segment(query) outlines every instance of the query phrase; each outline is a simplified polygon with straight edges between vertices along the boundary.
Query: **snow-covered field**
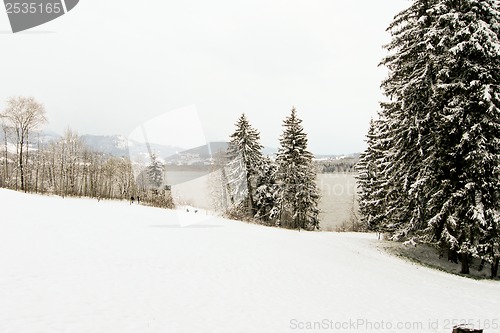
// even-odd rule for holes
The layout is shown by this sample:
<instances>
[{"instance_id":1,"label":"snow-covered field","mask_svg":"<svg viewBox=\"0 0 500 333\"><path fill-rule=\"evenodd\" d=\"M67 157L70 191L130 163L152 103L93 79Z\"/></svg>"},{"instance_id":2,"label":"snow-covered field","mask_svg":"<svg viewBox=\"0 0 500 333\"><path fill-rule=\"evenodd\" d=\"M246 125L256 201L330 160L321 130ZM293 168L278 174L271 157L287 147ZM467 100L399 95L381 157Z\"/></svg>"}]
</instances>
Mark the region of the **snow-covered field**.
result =
<instances>
[{"instance_id":1,"label":"snow-covered field","mask_svg":"<svg viewBox=\"0 0 500 333\"><path fill-rule=\"evenodd\" d=\"M313 233L267 228L208 216L205 212L189 210L169 211L128 204L128 202L113 202L28 195L0 189L0 332L4 333L173 332L346 332L451 332L453 322L466 320L485 329L485 333L500 332L500 286L499 282L472 280L417 266L377 250L375 236L366 234Z\"/></svg>"}]
</instances>

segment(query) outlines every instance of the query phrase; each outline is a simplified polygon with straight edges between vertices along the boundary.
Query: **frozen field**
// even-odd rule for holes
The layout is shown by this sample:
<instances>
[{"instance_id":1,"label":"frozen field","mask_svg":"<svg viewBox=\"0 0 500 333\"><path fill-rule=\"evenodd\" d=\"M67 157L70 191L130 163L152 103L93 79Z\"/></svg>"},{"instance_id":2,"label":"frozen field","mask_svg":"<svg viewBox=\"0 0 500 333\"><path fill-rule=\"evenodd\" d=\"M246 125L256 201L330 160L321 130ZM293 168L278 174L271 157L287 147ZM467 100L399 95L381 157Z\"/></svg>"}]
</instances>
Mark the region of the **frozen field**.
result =
<instances>
[{"instance_id":1,"label":"frozen field","mask_svg":"<svg viewBox=\"0 0 500 333\"><path fill-rule=\"evenodd\" d=\"M356 191L356 181L354 173L327 173L323 174L318 174L317 180L321 195L319 207L321 211L319 217L321 230L326 231L336 231L340 228L347 227L352 224L351 219L354 213L358 216L358 207Z\"/></svg>"},{"instance_id":2,"label":"frozen field","mask_svg":"<svg viewBox=\"0 0 500 333\"><path fill-rule=\"evenodd\" d=\"M0 333L69 333L208 332L372 332L450 332L453 321L469 320L485 329L485 333L500 332L500 283L491 281L476 281L417 266L379 251L376 246L375 236L366 234L312 233L267 228L208 216L202 211L170 211L114 202L29 195L0 189Z\"/></svg>"}]
</instances>

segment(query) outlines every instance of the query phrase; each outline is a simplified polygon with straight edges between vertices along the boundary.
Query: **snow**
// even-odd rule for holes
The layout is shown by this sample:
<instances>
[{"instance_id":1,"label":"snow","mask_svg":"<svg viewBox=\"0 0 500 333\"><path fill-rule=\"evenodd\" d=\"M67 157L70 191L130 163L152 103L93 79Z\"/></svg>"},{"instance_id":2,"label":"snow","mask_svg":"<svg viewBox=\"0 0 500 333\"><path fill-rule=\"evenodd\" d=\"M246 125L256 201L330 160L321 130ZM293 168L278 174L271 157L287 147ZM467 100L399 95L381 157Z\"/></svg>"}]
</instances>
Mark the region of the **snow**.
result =
<instances>
[{"instance_id":1,"label":"snow","mask_svg":"<svg viewBox=\"0 0 500 333\"><path fill-rule=\"evenodd\" d=\"M11 154L17 154L17 149L16 144L9 142L7 142L7 152ZM1 142L3 143L0 143L0 152L4 153L6 149L5 148L5 143ZM35 146L31 145L30 144L29 149L30 152L39 150Z\"/></svg>"},{"instance_id":2,"label":"snow","mask_svg":"<svg viewBox=\"0 0 500 333\"><path fill-rule=\"evenodd\" d=\"M407 332L451 332L453 321L469 320L485 329L485 333L500 332L500 283L493 281L468 279L412 264L378 249L376 235L309 232L301 232L271 228L221 219L201 210L195 214L191 207L170 211L129 204L125 201L103 201L30 195L0 189L1 212L0 229L0 333L27 332L104 332L290 332L315 330L301 328L325 326L320 331L350 331ZM408 329L395 328L398 323L418 326Z\"/></svg>"},{"instance_id":3,"label":"snow","mask_svg":"<svg viewBox=\"0 0 500 333\"><path fill-rule=\"evenodd\" d=\"M7 152L12 154L16 154L17 153L17 149L15 144L8 142L7 143ZM5 143L2 143L0 146L0 152L5 152ZM30 147L30 151L32 150Z\"/></svg>"},{"instance_id":4,"label":"snow","mask_svg":"<svg viewBox=\"0 0 500 333\"><path fill-rule=\"evenodd\" d=\"M119 135L117 136L116 136L114 141L115 145L118 149L124 149L122 150L128 149L129 143L127 138L123 136ZM132 143L131 145L133 145Z\"/></svg>"}]
</instances>

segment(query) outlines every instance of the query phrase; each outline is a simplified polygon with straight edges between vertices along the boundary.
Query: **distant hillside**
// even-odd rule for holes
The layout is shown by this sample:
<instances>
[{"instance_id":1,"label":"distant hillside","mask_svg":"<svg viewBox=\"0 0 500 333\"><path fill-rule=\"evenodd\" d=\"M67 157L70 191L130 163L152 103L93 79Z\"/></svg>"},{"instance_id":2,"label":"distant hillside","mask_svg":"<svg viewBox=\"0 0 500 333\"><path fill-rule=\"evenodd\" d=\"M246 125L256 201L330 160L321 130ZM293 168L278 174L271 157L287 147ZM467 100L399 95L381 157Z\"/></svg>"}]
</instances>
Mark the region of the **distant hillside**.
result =
<instances>
[{"instance_id":1,"label":"distant hillside","mask_svg":"<svg viewBox=\"0 0 500 333\"><path fill-rule=\"evenodd\" d=\"M331 156L323 156L319 159L316 155L316 164L320 173L326 173L349 172L356 172L355 167L359 160L360 154L356 152L356 154L345 155Z\"/></svg>"},{"instance_id":2,"label":"distant hillside","mask_svg":"<svg viewBox=\"0 0 500 333\"><path fill-rule=\"evenodd\" d=\"M223 152L227 150L228 144L227 142L210 142L208 144L194 148L178 152L166 158L167 161L178 160L184 157L188 156L197 157L201 159L209 159L218 152Z\"/></svg>"},{"instance_id":3,"label":"distant hillside","mask_svg":"<svg viewBox=\"0 0 500 333\"><path fill-rule=\"evenodd\" d=\"M107 136L95 135L84 135L80 137L91 149L114 156L134 156L144 154L149 154L147 144L134 141L129 141L126 137L118 135ZM170 156L184 149L183 148L150 143L149 148L159 156L163 157Z\"/></svg>"},{"instance_id":4,"label":"distant hillside","mask_svg":"<svg viewBox=\"0 0 500 333\"><path fill-rule=\"evenodd\" d=\"M318 160L327 160L331 161L340 160L345 160L349 159L358 160L360 155L360 153L351 153L353 154L333 155L315 154L315 159Z\"/></svg>"},{"instance_id":5,"label":"distant hillside","mask_svg":"<svg viewBox=\"0 0 500 333\"><path fill-rule=\"evenodd\" d=\"M171 156L166 160L177 160L184 156L196 156L202 159L210 159L214 155L219 152L225 152L228 147L228 142L210 142L209 144L190 149L179 152L176 154ZM277 152L277 148L265 147L261 150L264 155L274 156Z\"/></svg>"},{"instance_id":6,"label":"distant hillside","mask_svg":"<svg viewBox=\"0 0 500 333\"><path fill-rule=\"evenodd\" d=\"M265 147L262 149L262 153L267 156L273 157L277 155L278 149L273 147Z\"/></svg>"},{"instance_id":7,"label":"distant hillside","mask_svg":"<svg viewBox=\"0 0 500 333\"><path fill-rule=\"evenodd\" d=\"M49 131L35 131L30 133L29 139L30 145L35 144L39 141L43 143L47 143L51 141L56 140L61 138L61 136L53 132ZM12 134L8 135L7 141L10 143L15 144L16 142L15 134L11 133ZM0 128L0 142L4 143L4 133Z\"/></svg>"},{"instance_id":8,"label":"distant hillside","mask_svg":"<svg viewBox=\"0 0 500 333\"><path fill-rule=\"evenodd\" d=\"M144 143L134 141L130 141L125 137L121 135L80 135L81 138L89 148L95 151L117 157L126 156L135 157L140 156L149 155L148 146ZM185 161L191 159L195 159L205 161L210 160L212 156L218 152L226 152L229 143L218 141L194 148L186 150L181 147L168 146L152 143L149 144L149 148L161 158L170 163L180 160ZM319 154L315 155L315 159L319 162L328 162L324 164L339 164L350 161L355 163L359 157L359 153L344 155L332 155ZM44 143L61 139L62 136L54 132L48 131L34 132L30 137L30 142L32 146L39 140ZM264 147L261 152L267 156L275 157L278 151L276 147ZM15 145L15 137L9 136L8 142ZM0 130L0 144L4 139L3 131Z\"/></svg>"},{"instance_id":9,"label":"distant hillside","mask_svg":"<svg viewBox=\"0 0 500 333\"><path fill-rule=\"evenodd\" d=\"M108 154L115 156L128 156L128 143L126 138L122 136L116 135L109 136L93 135L82 135L81 138L85 144L89 146L93 150Z\"/></svg>"},{"instance_id":10,"label":"distant hillside","mask_svg":"<svg viewBox=\"0 0 500 333\"><path fill-rule=\"evenodd\" d=\"M149 143L149 147L144 143L131 140L127 143L129 144L128 150L129 149L130 156L135 156L140 155L149 154L149 150L149 149L153 152L162 159L174 155L180 151L184 151L184 148L179 147L162 145L153 143Z\"/></svg>"}]
</instances>

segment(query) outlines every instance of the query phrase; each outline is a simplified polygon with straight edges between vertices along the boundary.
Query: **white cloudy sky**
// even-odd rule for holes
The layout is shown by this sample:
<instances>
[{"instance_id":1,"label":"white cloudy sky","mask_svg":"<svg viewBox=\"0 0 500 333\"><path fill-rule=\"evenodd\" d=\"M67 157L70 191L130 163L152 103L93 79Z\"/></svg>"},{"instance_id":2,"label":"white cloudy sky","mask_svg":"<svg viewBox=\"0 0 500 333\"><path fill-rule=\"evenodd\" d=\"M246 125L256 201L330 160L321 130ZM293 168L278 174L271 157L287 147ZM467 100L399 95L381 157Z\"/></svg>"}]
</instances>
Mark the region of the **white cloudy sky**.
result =
<instances>
[{"instance_id":1,"label":"white cloudy sky","mask_svg":"<svg viewBox=\"0 0 500 333\"><path fill-rule=\"evenodd\" d=\"M261 131L262 144L277 147L283 121L292 106L296 106L309 138L309 149L316 153L347 153L361 151L364 147L364 137L370 117L375 115L382 97L379 86L386 73L385 69L376 67L385 53L381 46L390 39L385 30L396 13L410 4L409 0L187 0L178 1L81 0L77 7L63 17L24 33L12 34L5 11L0 11L0 110L4 109L6 98L15 95L31 95L45 105L49 119L49 129L62 133L68 126L82 134L121 134L127 136L142 124L169 111L188 106L196 107L207 140L226 140L239 116L244 111L253 125Z\"/></svg>"}]
</instances>

